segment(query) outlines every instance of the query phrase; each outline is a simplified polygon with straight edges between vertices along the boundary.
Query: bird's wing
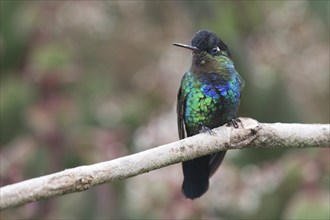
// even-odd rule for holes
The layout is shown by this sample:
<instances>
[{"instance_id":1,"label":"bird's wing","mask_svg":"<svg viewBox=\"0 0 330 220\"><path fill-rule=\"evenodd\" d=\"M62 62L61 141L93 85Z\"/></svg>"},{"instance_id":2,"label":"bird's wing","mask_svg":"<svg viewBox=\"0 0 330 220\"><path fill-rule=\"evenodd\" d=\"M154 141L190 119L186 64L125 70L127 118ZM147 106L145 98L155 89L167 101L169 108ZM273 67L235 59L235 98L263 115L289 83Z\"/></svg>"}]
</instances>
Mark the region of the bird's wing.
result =
<instances>
[{"instance_id":1,"label":"bird's wing","mask_svg":"<svg viewBox=\"0 0 330 220\"><path fill-rule=\"evenodd\" d=\"M240 89L241 92L245 86L245 82L238 72L237 72L235 68L232 70L232 74L234 74L238 76L238 81Z\"/></svg>"},{"instance_id":2,"label":"bird's wing","mask_svg":"<svg viewBox=\"0 0 330 220\"><path fill-rule=\"evenodd\" d=\"M209 163L209 177L211 177L215 172L221 164L226 153L226 151L221 151L219 152L211 155L211 157Z\"/></svg>"},{"instance_id":3,"label":"bird's wing","mask_svg":"<svg viewBox=\"0 0 330 220\"><path fill-rule=\"evenodd\" d=\"M178 93L177 104L177 117L178 129L179 137L180 139L184 139L186 137L186 133L184 120L185 116L185 115L186 95L183 90L181 86Z\"/></svg>"},{"instance_id":4,"label":"bird's wing","mask_svg":"<svg viewBox=\"0 0 330 220\"><path fill-rule=\"evenodd\" d=\"M226 151L221 151L219 152L211 155L211 156L209 164L209 177L211 177L219 167L221 164L226 153ZM237 74L238 78L238 82L240 87L240 91L244 88L245 82L238 73L238 71L237 73L234 67L233 69L230 69L233 71L232 74Z\"/></svg>"}]
</instances>

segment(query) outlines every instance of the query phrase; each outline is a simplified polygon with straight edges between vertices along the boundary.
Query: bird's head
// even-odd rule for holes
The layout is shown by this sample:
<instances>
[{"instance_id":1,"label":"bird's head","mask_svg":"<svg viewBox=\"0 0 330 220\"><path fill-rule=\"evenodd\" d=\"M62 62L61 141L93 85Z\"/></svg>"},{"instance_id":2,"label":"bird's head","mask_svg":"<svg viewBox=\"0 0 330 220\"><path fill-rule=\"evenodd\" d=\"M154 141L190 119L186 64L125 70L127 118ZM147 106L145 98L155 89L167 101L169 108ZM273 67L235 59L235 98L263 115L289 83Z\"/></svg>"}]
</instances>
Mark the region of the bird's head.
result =
<instances>
[{"instance_id":1,"label":"bird's head","mask_svg":"<svg viewBox=\"0 0 330 220\"><path fill-rule=\"evenodd\" d=\"M191 50L193 53L193 66L204 69L205 68L209 69L213 67L218 68L223 63L227 62L229 57L231 61L231 55L228 47L215 33L205 30L201 30L196 33L193 38L190 45L183 44L179 43L175 43L172 45L176 46Z\"/></svg>"}]
</instances>

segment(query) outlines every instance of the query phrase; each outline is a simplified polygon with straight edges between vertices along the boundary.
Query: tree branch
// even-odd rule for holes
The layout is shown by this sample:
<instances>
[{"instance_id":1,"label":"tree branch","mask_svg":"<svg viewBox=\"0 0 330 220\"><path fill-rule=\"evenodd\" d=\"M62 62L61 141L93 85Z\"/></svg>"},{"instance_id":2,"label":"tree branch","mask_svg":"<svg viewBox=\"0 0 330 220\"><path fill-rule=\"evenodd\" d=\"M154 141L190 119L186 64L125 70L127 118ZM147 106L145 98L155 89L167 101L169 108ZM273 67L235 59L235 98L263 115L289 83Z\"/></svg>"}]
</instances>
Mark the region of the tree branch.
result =
<instances>
[{"instance_id":1,"label":"tree branch","mask_svg":"<svg viewBox=\"0 0 330 220\"><path fill-rule=\"evenodd\" d=\"M249 148L297 148L320 147L329 147L330 143L330 124L287 124L277 123L273 124L261 123L249 118L241 118L240 128L236 129L231 127L223 126L212 130L215 132L211 135L206 133L193 136L179 141L164 145L138 153L109 161L86 166L82 166L66 170L56 173L32 179L9 185L0 188L0 210L25 204L31 202L75 192L83 191L95 186L105 183L119 180L134 176L167 166L173 164L223 150Z\"/></svg>"}]
</instances>

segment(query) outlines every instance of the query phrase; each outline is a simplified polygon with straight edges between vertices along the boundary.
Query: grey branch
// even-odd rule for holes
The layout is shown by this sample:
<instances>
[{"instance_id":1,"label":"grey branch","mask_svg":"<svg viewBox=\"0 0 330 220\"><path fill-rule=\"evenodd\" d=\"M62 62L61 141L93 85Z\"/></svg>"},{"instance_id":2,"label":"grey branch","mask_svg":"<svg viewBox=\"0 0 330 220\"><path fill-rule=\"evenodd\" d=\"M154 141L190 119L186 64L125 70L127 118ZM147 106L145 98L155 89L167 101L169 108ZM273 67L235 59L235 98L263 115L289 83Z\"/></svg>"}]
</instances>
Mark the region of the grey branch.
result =
<instances>
[{"instance_id":1,"label":"grey branch","mask_svg":"<svg viewBox=\"0 0 330 220\"><path fill-rule=\"evenodd\" d=\"M5 186L0 188L0 210L21 205L40 200L75 192L83 191L95 186L105 183L116 181L141 174L190 159L224 150L248 148L296 148L325 147L329 148L330 142L330 124L291 124L277 123L273 124L261 123L249 118L240 118L241 122L239 128L224 126L214 129L212 134L206 133L196 135L179 141L164 145L141 152L109 161L90 165L77 167L52 174Z\"/></svg>"}]
</instances>

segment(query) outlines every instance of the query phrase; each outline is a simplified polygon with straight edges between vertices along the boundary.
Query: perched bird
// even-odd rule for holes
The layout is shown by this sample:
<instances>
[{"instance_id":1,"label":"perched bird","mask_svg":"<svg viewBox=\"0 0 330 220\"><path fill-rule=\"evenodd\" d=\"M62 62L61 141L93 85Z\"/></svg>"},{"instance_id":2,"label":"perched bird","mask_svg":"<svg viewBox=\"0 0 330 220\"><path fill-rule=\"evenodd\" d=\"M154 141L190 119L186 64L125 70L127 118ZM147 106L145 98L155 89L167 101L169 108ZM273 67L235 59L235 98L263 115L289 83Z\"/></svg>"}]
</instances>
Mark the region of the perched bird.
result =
<instances>
[{"instance_id":1,"label":"perched bird","mask_svg":"<svg viewBox=\"0 0 330 220\"><path fill-rule=\"evenodd\" d=\"M236 117L239 105L243 85L243 81L234 66L228 47L215 33L205 30L201 30L196 33L191 42L191 45L176 43L172 45L192 50L192 63L190 68L183 76L178 94L177 109L177 114L178 130L180 139L203 132L207 132L212 133L210 129L226 124L232 124L236 128L238 127ZM227 151L222 151L217 153L196 158L182 163L184 178L182 186L182 191L185 196L190 199L194 199L200 197L208 190L209 184L209 179L220 165Z\"/></svg>"}]
</instances>

